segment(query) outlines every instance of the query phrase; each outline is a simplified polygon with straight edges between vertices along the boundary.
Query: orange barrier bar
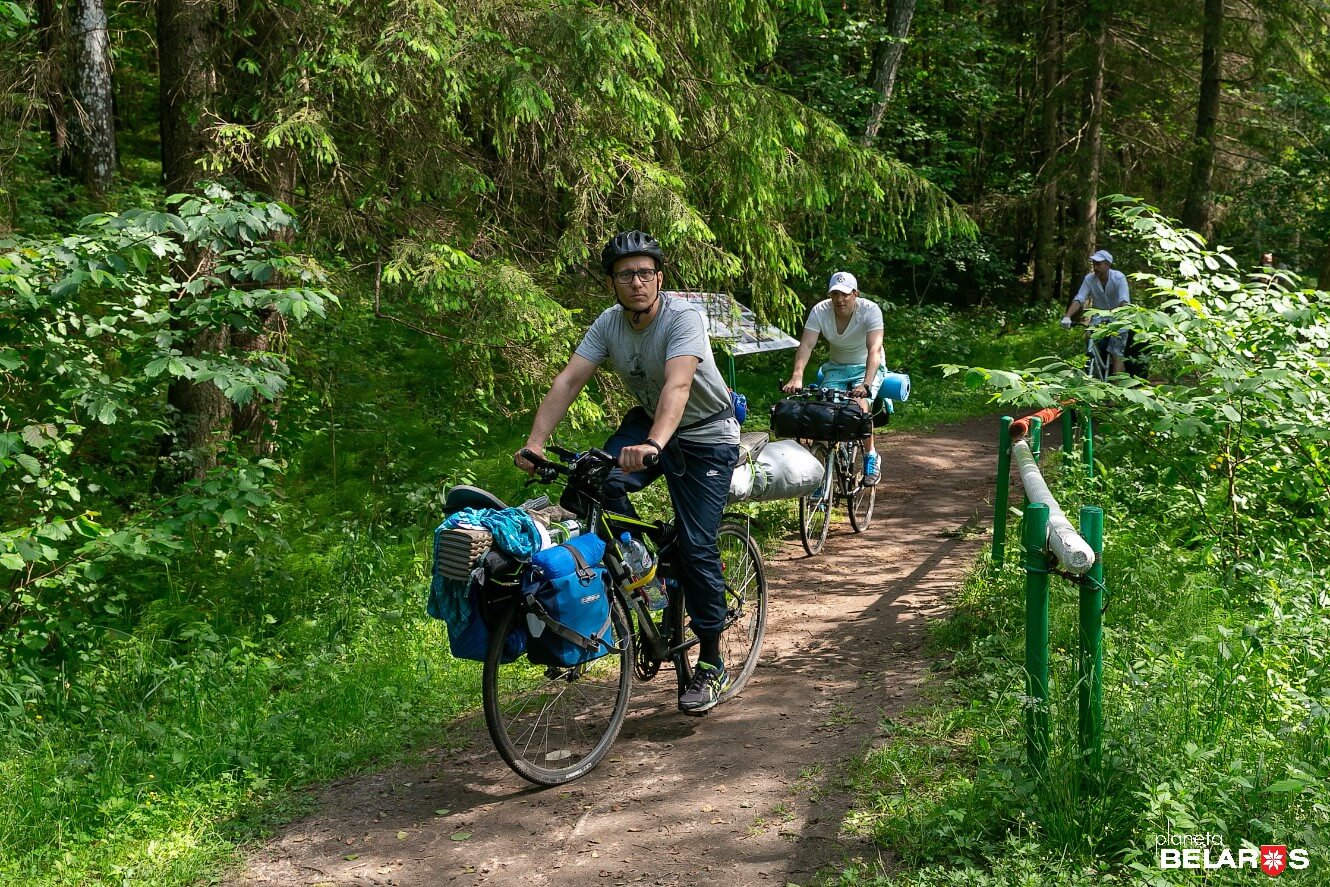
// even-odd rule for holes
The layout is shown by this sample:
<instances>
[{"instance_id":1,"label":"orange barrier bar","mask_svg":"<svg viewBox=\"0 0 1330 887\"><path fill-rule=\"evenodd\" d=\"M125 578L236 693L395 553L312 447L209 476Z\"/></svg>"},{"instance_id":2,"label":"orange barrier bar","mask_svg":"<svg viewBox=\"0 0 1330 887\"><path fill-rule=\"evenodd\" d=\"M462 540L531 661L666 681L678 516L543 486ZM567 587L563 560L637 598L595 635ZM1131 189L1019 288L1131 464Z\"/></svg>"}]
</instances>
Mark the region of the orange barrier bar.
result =
<instances>
[{"instance_id":1,"label":"orange barrier bar","mask_svg":"<svg viewBox=\"0 0 1330 887\"><path fill-rule=\"evenodd\" d=\"M1061 417L1063 411L1059 408L1048 408L1027 416L1016 419L1011 423L1010 430L1011 441L1014 441L1028 436L1032 419L1037 418L1046 426Z\"/></svg>"}]
</instances>

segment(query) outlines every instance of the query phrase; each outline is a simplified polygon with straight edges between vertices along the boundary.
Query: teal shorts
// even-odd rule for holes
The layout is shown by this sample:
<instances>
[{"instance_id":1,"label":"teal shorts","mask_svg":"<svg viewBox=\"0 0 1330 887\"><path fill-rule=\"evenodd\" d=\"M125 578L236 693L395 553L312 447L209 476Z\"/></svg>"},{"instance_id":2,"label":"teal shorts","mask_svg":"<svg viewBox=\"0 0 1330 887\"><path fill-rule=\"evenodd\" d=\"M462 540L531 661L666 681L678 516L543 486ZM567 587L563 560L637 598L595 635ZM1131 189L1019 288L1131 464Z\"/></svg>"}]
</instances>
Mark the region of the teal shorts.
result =
<instances>
[{"instance_id":1,"label":"teal shorts","mask_svg":"<svg viewBox=\"0 0 1330 887\"><path fill-rule=\"evenodd\" d=\"M819 384L825 387L848 391L863 383L866 365L849 365L827 362L818 370ZM875 400L886 375L885 366L879 366L872 381L868 386L869 400Z\"/></svg>"}]
</instances>

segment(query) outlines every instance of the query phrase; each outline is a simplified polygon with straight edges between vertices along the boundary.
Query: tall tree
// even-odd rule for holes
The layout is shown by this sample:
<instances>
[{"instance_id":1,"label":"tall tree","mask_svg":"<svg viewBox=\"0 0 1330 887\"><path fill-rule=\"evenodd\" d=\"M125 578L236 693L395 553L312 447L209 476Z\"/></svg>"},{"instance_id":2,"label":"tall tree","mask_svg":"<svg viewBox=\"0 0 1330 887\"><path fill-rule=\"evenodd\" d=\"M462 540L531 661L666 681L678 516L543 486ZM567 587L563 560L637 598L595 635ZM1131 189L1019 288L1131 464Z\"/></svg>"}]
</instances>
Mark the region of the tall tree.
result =
<instances>
[{"instance_id":1,"label":"tall tree","mask_svg":"<svg viewBox=\"0 0 1330 887\"><path fill-rule=\"evenodd\" d=\"M199 163L208 153L207 120L215 111L215 104L220 91L220 79L217 67L220 37L219 4L213 0L158 0L157 7L161 157L164 183L168 194L188 191L200 178Z\"/></svg>"},{"instance_id":2,"label":"tall tree","mask_svg":"<svg viewBox=\"0 0 1330 887\"><path fill-rule=\"evenodd\" d=\"M887 15L887 36L875 50L872 79L876 99L869 113L862 138L864 144L870 144L876 139L881 127L885 112L892 95L915 9L915 0L890 0Z\"/></svg>"},{"instance_id":3,"label":"tall tree","mask_svg":"<svg viewBox=\"0 0 1330 887\"><path fill-rule=\"evenodd\" d=\"M37 0L36 6L39 35L40 56L36 71L39 82L39 94L45 109L46 125L57 160L62 165L66 162L68 150L68 133L66 119L64 94L62 86L63 26L55 0Z\"/></svg>"},{"instance_id":4,"label":"tall tree","mask_svg":"<svg viewBox=\"0 0 1330 887\"><path fill-rule=\"evenodd\" d=\"M1038 58L1041 111L1040 167L1037 178L1039 185L1036 213L1032 293L1035 300L1042 303L1053 300L1057 287L1058 253L1056 238L1059 197L1058 155L1061 142L1060 91L1062 60L1062 0L1045 0L1042 10Z\"/></svg>"},{"instance_id":5,"label":"tall tree","mask_svg":"<svg viewBox=\"0 0 1330 887\"><path fill-rule=\"evenodd\" d=\"M1080 149L1082 160L1082 182L1080 223L1082 227L1082 256L1089 255L1095 247L1098 219L1098 197L1103 157L1103 140L1105 73L1108 42L1108 21L1110 14L1107 0L1087 0L1085 7L1086 67L1082 133Z\"/></svg>"},{"instance_id":6,"label":"tall tree","mask_svg":"<svg viewBox=\"0 0 1330 887\"><path fill-rule=\"evenodd\" d=\"M73 104L69 122L70 155L74 172L92 192L101 194L109 187L117 166L112 84L112 67L107 15L102 0L70 0L71 38L69 46L70 94Z\"/></svg>"},{"instance_id":7,"label":"tall tree","mask_svg":"<svg viewBox=\"0 0 1330 887\"><path fill-rule=\"evenodd\" d=\"M208 153L207 122L214 113L221 87L217 64L220 39L219 4L211 0L157 0L161 157L164 182L168 195L190 190L201 179L200 162ZM213 382L180 377L170 387L167 400L174 409L175 427L163 440L162 452L190 463L179 471L201 476L216 465L218 450L231 435L232 403ZM211 273L218 257L208 249L189 247L175 270L180 286L175 301L189 300L189 287L200 285ZM205 325L186 333L183 355L197 357L223 354L229 349L229 326Z\"/></svg>"},{"instance_id":8,"label":"tall tree","mask_svg":"<svg viewBox=\"0 0 1330 887\"><path fill-rule=\"evenodd\" d=\"M1221 102L1224 25L1225 12L1223 0L1205 0L1203 27L1203 41L1200 86L1196 123L1191 152L1191 174L1181 216L1183 224L1209 238L1212 231L1211 194L1215 160L1217 123Z\"/></svg>"}]
</instances>

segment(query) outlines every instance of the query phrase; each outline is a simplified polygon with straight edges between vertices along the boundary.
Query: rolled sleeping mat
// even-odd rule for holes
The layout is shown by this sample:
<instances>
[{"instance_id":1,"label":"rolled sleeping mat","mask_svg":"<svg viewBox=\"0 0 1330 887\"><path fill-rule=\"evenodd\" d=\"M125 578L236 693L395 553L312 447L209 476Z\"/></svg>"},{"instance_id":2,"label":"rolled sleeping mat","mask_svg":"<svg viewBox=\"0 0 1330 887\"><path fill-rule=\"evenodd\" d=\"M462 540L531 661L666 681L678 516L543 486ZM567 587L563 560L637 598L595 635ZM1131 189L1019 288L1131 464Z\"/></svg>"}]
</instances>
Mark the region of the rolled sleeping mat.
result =
<instances>
[{"instance_id":1,"label":"rolled sleeping mat","mask_svg":"<svg viewBox=\"0 0 1330 887\"><path fill-rule=\"evenodd\" d=\"M908 400L910 393L910 378L908 374L890 372L885 374L884 378L878 393L879 398L885 397L896 401L903 402Z\"/></svg>"}]
</instances>

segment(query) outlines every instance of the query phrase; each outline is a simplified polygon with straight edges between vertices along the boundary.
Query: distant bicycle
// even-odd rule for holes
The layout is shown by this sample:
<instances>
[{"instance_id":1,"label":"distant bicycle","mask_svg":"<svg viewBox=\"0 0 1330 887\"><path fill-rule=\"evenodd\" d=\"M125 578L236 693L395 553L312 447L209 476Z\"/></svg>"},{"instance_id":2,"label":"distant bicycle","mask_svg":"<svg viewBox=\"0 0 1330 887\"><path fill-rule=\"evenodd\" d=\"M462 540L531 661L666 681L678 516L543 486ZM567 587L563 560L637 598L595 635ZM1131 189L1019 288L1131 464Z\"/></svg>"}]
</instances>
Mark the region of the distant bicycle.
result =
<instances>
[{"instance_id":1,"label":"distant bicycle","mask_svg":"<svg viewBox=\"0 0 1330 887\"><path fill-rule=\"evenodd\" d=\"M875 506L877 485L865 485L865 453L861 439L834 443L810 441L810 450L824 465L824 476L821 485L811 493L799 498L801 543L810 556L820 553L826 542L832 513L837 502L843 503L847 509L852 529L857 533L866 530L871 524ZM801 390L796 394L835 404L847 404L857 401L848 392L831 388L810 387Z\"/></svg>"}]
</instances>

